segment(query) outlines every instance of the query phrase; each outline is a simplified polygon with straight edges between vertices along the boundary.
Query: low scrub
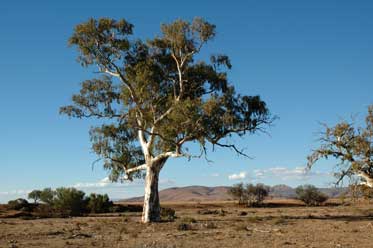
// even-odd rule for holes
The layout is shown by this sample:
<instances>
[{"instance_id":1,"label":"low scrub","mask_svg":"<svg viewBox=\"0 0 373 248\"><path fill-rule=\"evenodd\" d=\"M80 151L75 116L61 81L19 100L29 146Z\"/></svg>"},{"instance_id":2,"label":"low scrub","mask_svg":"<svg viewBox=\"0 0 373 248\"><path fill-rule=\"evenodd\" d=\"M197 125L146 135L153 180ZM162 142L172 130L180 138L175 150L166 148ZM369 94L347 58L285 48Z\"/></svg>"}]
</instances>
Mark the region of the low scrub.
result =
<instances>
[{"instance_id":1,"label":"low scrub","mask_svg":"<svg viewBox=\"0 0 373 248\"><path fill-rule=\"evenodd\" d=\"M176 213L174 209L170 208L161 208L161 219L165 221L174 221L176 218Z\"/></svg>"},{"instance_id":2,"label":"low scrub","mask_svg":"<svg viewBox=\"0 0 373 248\"><path fill-rule=\"evenodd\" d=\"M92 193L87 199L87 210L91 213L106 213L111 211L113 206L113 202L109 200L109 198L107 194L103 195Z\"/></svg>"},{"instance_id":3,"label":"low scrub","mask_svg":"<svg viewBox=\"0 0 373 248\"><path fill-rule=\"evenodd\" d=\"M296 188L297 199L301 200L302 201L308 206L316 206L320 205L328 200L328 196L318 190L315 186L311 185L304 185Z\"/></svg>"},{"instance_id":4,"label":"low scrub","mask_svg":"<svg viewBox=\"0 0 373 248\"><path fill-rule=\"evenodd\" d=\"M85 212L86 212L88 202L83 191L78 190L74 188L57 188L56 191L55 197L53 200L52 205L56 210L64 215L73 216L77 216L81 215Z\"/></svg>"},{"instance_id":5,"label":"low scrub","mask_svg":"<svg viewBox=\"0 0 373 248\"><path fill-rule=\"evenodd\" d=\"M42 190L33 190L28 196L29 199L33 199L35 203L31 204L26 200L21 198L8 202L7 209L27 211L32 211L39 217L56 217L79 216L89 213L123 212L129 209L120 205L115 205L110 200L107 194L103 195L99 194L91 194L87 197L84 192L74 188L66 188L62 187L54 190L50 188L46 188Z\"/></svg>"},{"instance_id":6,"label":"low scrub","mask_svg":"<svg viewBox=\"0 0 373 248\"><path fill-rule=\"evenodd\" d=\"M261 206L264 200L268 195L270 190L270 187L263 184L246 184L240 183L232 186L228 192L234 199L238 200L239 205L246 205L252 207L256 207Z\"/></svg>"},{"instance_id":7,"label":"low scrub","mask_svg":"<svg viewBox=\"0 0 373 248\"><path fill-rule=\"evenodd\" d=\"M31 210L31 206L28 202L28 201L22 198L17 198L19 199L9 201L7 207L8 205L8 209L13 210L29 211Z\"/></svg>"}]
</instances>

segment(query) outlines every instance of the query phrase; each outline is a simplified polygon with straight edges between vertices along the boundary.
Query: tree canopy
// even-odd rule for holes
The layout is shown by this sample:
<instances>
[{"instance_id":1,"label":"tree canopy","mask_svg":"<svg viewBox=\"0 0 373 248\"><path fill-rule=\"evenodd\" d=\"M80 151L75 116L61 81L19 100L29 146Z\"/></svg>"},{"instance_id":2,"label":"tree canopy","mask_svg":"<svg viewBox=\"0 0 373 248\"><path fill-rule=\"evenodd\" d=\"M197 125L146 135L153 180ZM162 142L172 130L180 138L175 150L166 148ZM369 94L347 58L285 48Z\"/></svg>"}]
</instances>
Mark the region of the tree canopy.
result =
<instances>
[{"instance_id":1,"label":"tree canopy","mask_svg":"<svg viewBox=\"0 0 373 248\"><path fill-rule=\"evenodd\" d=\"M105 168L111 170L111 180L118 180L127 174L127 178L131 179L136 176L141 176L140 170L147 161L165 159L169 157L190 157L198 154L190 154L182 147L185 143L193 141L199 143L202 153L206 152L207 144L231 148L237 152L243 154L234 144L228 143L226 138L233 134L242 135L260 130L272 120L266 105L259 96L249 96L237 94L234 88L228 81L227 72L232 66L229 57L223 54L212 55L208 61L197 60L196 56L204 45L215 37L215 25L196 17L192 22L177 20L173 23L161 25L161 34L153 39L143 40L133 38L133 25L124 19L118 20L101 18L89 20L77 26L69 41L70 45L75 46L79 52L78 61L84 66L95 65L100 76L83 82L80 92L72 97L73 104L61 108L60 112L72 117L83 118L95 118L107 120L104 124L94 127L90 131L94 151L103 159Z\"/></svg>"}]
</instances>

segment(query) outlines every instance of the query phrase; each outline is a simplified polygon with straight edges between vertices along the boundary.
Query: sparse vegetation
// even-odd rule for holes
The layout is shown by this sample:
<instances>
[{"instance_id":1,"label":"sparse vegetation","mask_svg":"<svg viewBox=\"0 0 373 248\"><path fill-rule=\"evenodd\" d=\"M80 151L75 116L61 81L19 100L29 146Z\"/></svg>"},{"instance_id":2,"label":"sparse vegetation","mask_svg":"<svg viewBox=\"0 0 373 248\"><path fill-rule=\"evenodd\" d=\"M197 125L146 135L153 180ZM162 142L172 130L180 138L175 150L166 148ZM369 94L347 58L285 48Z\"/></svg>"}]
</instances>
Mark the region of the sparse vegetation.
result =
<instances>
[{"instance_id":1,"label":"sparse vegetation","mask_svg":"<svg viewBox=\"0 0 373 248\"><path fill-rule=\"evenodd\" d=\"M315 186L311 185L305 185L301 186L298 186L296 189L297 198L302 201L308 206L317 206L327 201L328 197L317 189Z\"/></svg>"},{"instance_id":2,"label":"sparse vegetation","mask_svg":"<svg viewBox=\"0 0 373 248\"><path fill-rule=\"evenodd\" d=\"M254 184L249 184L247 185L246 186L246 190L248 205L251 206L261 206L264 200L266 196L267 197L269 193L270 187L263 184L259 184L253 185Z\"/></svg>"},{"instance_id":3,"label":"sparse vegetation","mask_svg":"<svg viewBox=\"0 0 373 248\"><path fill-rule=\"evenodd\" d=\"M195 218L191 217L184 217L179 221L182 223L197 223L197 220Z\"/></svg>"},{"instance_id":4,"label":"sparse vegetation","mask_svg":"<svg viewBox=\"0 0 373 248\"><path fill-rule=\"evenodd\" d=\"M40 196L40 200L45 203L51 205L52 205L54 198L55 194L55 190L54 192L51 188L46 188L42 190Z\"/></svg>"},{"instance_id":5,"label":"sparse vegetation","mask_svg":"<svg viewBox=\"0 0 373 248\"><path fill-rule=\"evenodd\" d=\"M29 211L30 209L30 205L27 200L22 198L17 198L19 199L9 201L8 204L8 208L12 210L16 210Z\"/></svg>"},{"instance_id":6,"label":"sparse vegetation","mask_svg":"<svg viewBox=\"0 0 373 248\"><path fill-rule=\"evenodd\" d=\"M245 192L244 185L243 183L237 183L239 184L235 184L229 189L228 193L236 200L238 200L238 204L241 205L242 205L246 203L246 196Z\"/></svg>"},{"instance_id":7,"label":"sparse vegetation","mask_svg":"<svg viewBox=\"0 0 373 248\"><path fill-rule=\"evenodd\" d=\"M109 198L107 194L104 194L104 195L92 193L88 198L86 201L87 201L87 208L88 212L93 213L102 213L109 212L111 209L112 211L113 203L113 202L109 200Z\"/></svg>"},{"instance_id":8,"label":"sparse vegetation","mask_svg":"<svg viewBox=\"0 0 373 248\"><path fill-rule=\"evenodd\" d=\"M268 195L270 190L270 187L263 184L258 184L254 185L252 184L248 184L244 185L243 183L239 183L232 186L228 192L233 197L237 200L239 205L246 204L249 206L260 206Z\"/></svg>"},{"instance_id":9,"label":"sparse vegetation","mask_svg":"<svg viewBox=\"0 0 373 248\"><path fill-rule=\"evenodd\" d=\"M36 203L40 200L42 191L40 190L34 190L28 194L28 199L33 199L34 201L34 203Z\"/></svg>"},{"instance_id":10,"label":"sparse vegetation","mask_svg":"<svg viewBox=\"0 0 373 248\"><path fill-rule=\"evenodd\" d=\"M87 200L85 197L85 193L82 191L78 190L74 188L65 188L61 187L63 188L57 188L55 192L55 197L53 200L52 206L59 212L65 215L72 216L77 216L81 215L86 211L87 205Z\"/></svg>"},{"instance_id":11,"label":"sparse vegetation","mask_svg":"<svg viewBox=\"0 0 373 248\"><path fill-rule=\"evenodd\" d=\"M176 218L176 213L174 209L170 208L161 208L161 216L162 220L167 221L174 221Z\"/></svg>"},{"instance_id":12,"label":"sparse vegetation","mask_svg":"<svg viewBox=\"0 0 373 248\"><path fill-rule=\"evenodd\" d=\"M87 213L104 213L113 212L136 211L141 211L143 208L136 206L129 206L115 205L110 200L107 194L102 195L93 193L86 197L84 192L73 188L66 188L62 187L55 190L50 188L46 188L42 190L35 190L29 193L28 197L36 202L40 200L43 203L35 204L30 204L27 200L20 198L15 200L9 201L7 205L9 209L27 211L32 211L39 217L48 217L71 216L80 216ZM170 214L169 218L173 218L176 217Z\"/></svg>"}]
</instances>

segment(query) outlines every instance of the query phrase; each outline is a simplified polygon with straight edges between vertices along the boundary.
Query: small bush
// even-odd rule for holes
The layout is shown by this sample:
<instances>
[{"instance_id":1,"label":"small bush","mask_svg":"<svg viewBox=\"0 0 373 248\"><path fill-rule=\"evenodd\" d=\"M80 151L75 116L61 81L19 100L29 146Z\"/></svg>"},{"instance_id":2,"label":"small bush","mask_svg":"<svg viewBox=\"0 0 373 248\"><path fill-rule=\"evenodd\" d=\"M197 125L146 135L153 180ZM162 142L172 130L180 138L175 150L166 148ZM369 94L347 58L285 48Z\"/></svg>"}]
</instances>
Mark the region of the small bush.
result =
<instances>
[{"instance_id":1,"label":"small bush","mask_svg":"<svg viewBox=\"0 0 373 248\"><path fill-rule=\"evenodd\" d=\"M29 211L30 209L30 205L27 200L26 200L22 198L17 198L19 199L9 201L8 204L8 209L12 210L16 210Z\"/></svg>"},{"instance_id":2,"label":"small bush","mask_svg":"<svg viewBox=\"0 0 373 248\"><path fill-rule=\"evenodd\" d=\"M183 231L192 230L193 229L191 224L187 223L181 223L178 225L178 229L179 231Z\"/></svg>"},{"instance_id":3,"label":"small bush","mask_svg":"<svg viewBox=\"0 0 373 248\"><path fill-rule=\"evenodd\" d=\"M74 188L65 188L61 187L63 188L57 188L56 191L56 195L54 200L53 201L53 206L56 210L65 215L72 216L79 216L83 214L85 212L87 204L87 200L84 198L85 194L83 191L78 190Z\"/></svg>"},{"instance_id":4,"label":"small bush","mask_svg":"<svg viewBox=\"0 0 373 248\"><path fill-rule=\"evenodd\" d=\"M42 191L40 190L34 190L28 194L28 199L33 199L35 204L36 203L40 200L40 199Z\"/></svg>"},{"instance_id":5,"label":"small bush","mask_svg":"<svg viewBox=\"0 0 373 248\"><path fill-rule=\"evenodd\" d=\"M202 209L198 211L198 214L205 215L217 214L221 213L217 210L203 209Z\"/></svg>"},{"instance_id":6,"label":"small bush","mask_svg":"<svg viewBox=\"0 0 373 248\"><path fill-rule=\"evenodd\" d=\"M258 184L254 185L252 184L248 184L246 187L246 191L248 202L248 206L261 206L266 196L267 197L268 195L270 190L269 186L267 186L263 184Z\"/></svg>"},{"instance_id":7,"label":"small bush","mask_svg":"<svg viewBox=\"0 0 373 248\"><path fill-rule=\"evenodd\" d=\"M46 188L42 190L40 194L40 200L45 203L51 205L53 202L56 192L54 191L50 188Z\"/></svg>"},{"instance_id":8,"label":"small bush","mask_svg":"<svg viewBox=\"0 0 373 248\"><path fill-rule=\"evenodd\" d=\"M315 186L311 185L304 185L296 188L297 199L301 200L302 201L308 206L316 206L321 204L325 202L328 198L327 196L318 190Z\"/></svg>"},{"instance_id":9,"label":"small bush","mask_svg":"<svg viewBox=\"0 0 373 248\"><path fill-rule=\"evenodd\" d=\"M263 184L258 184L254 185L252 184L248 184L244 185L243 183L233 185L228 192L234 199L238 200L239 205L247 204L249 206L260 206L268 195L270 190L270 187Z\"/></svg>"},{"instance_id":10,"label":"small bush","mask_svg":"<svg viewBox=\"0 0 373 248\"><path fill-rule=\"evenodd\" d=\"M176 218L176 213L174 209L170 208L161 208L161 219L167 221L174 221Z\"/></svg>"},{"instance_id":11,"label":"small bush","mask_svg":"<svg viewBox=\"0 0 373 248\"><path fill-rule=\"evenodd\" d=\"M238 200L238 204L241 205L245 204L246 200L246 195L243 183L239 183L234 185L228 190L228 194L229 194L236 200Z\"/></svg>"},{"instance_id":12,"label":"small bush","mask_svg":"<svg viewBox=\"0 0 373 248\"><path fill-rule=\"evenodd\" d=\"M91 213L105 213L109 212L112 208L113 206L113 202L109 200L109 198L107 194L104 195L92 193L87 199L87 210Z\"/></svg>"},{"instance_id":13,"label":"small bush","mask_svg":"<svg viewBox=\"0 0 373 248\"><path fill-rule=\"evenodd\" d=\"M180 221L183 223L196 223L197 222L196 219L195 219L191 217L183 217Z\"/></svg>"},{"instance_id":14,"label":"small bush","mask_svg":"<svg viewBox=\"0 0 373 248\"><path fill-rule=\"evenodd\" d=\"M47 204L38 204L36 208L34 210L36 216L41 218L45 218L60 217L60 216L53 208L53 207Z\"/></svg>"}]
</instances>

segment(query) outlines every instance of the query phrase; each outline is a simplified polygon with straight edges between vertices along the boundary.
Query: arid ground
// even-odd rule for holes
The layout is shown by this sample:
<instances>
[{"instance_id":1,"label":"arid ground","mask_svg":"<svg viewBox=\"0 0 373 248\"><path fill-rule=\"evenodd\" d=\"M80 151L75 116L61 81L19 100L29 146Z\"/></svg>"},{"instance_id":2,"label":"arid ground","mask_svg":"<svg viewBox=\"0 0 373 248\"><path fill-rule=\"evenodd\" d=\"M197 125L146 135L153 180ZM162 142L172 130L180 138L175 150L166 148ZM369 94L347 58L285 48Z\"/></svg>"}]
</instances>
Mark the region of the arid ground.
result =
<instances>
[{"instance_id":1,"label":"arid ground","mask_svg":"<svg viewBox=\"0 0 373 248\"><path fill-rule=\"evenodd\" d=\"M14 218L3 218L10 215L4 211L0 211L0 247L133 247L137 248L210 247L341 247L373 247L373 207L368 204L345 205L331 204L319 207L305 207L292 200L272 200L267 207L257 208L251 208L239 207L231 202L205 203L166 203L161 205L176 209L177 218L173 221L151 224L140 224L141 212L70 218L57 218L35 219L22 217Z\"/></svg>"}]
</instances>

